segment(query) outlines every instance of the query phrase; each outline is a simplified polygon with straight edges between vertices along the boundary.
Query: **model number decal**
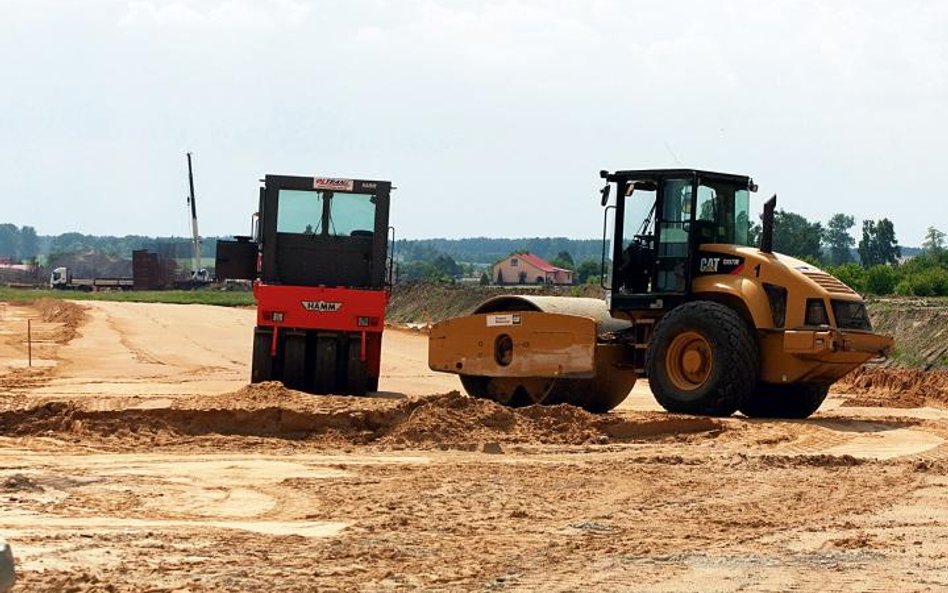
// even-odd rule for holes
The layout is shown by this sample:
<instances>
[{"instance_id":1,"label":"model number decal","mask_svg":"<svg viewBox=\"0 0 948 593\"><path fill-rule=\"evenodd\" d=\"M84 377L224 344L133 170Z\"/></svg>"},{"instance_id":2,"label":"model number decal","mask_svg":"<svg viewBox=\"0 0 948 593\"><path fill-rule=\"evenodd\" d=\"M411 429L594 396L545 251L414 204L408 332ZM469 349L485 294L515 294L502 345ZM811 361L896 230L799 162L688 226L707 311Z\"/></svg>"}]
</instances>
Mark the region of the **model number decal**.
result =
<instances>
[{"instance_id":1,"label":"model number decal","mask_svg":"<svg viewBox=\"0 0 948 593\"><path fill-rule=\"evenodd\" d=\"M494 327L507 326L520 325L521 321L521 316L518 314L498 314L496 315L488 315L486 318L486 323L487 327Z\"/></svg>"},{"instance_id":2,"label":"model number decal","mask_svg":"<svg viewBox=\"0 0 948 593\"><path fill-rule=\"evenodd\" d=\"M324 189L344 191L352 191L354 186L354 181L350 179L322 178L314 178L314 189Z\"/></svg>"},{"instance_id":3,"label":"model number decal","mask_svg":"<svg viewBox=\"0 0 948 593\"><path fill-rule=\"evenodd\" d=\"M316 301L300 301L304 309L311 312L336 312L342 309L342 302Z\"/></svg>"}]
</instances>

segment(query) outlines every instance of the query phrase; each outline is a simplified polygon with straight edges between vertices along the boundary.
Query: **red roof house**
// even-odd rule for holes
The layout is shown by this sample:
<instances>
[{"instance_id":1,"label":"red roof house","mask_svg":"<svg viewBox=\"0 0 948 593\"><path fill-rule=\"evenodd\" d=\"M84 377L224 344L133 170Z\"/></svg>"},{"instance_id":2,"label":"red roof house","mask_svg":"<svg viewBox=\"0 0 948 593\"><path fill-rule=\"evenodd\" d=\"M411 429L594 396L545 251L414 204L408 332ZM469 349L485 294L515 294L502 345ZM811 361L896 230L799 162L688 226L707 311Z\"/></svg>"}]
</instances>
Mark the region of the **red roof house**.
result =
<instances>
[{"instance_id":1,"label":"red roof house","mask_svg":"<svg viewBox=\"0 0 948 593\"><path fill-rule=\"evenodd\" d=\"M512 254L494 265L492 278L495 284L505 285L514 284L544 284L569 285L573 283L573 271L555 266L534 254L524 253L522 254Z\"/></svg>"}]
</instances>

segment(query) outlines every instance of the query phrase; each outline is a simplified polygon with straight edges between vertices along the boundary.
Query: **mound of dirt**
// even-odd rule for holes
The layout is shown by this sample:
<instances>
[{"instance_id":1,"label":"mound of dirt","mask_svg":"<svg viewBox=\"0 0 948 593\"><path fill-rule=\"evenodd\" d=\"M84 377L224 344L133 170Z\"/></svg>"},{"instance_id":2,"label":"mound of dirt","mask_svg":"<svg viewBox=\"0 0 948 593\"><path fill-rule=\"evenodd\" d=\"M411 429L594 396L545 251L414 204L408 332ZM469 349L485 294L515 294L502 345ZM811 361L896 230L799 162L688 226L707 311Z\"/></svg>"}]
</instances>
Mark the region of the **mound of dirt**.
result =
<instances>
[{"instance_id":1,"label":"mound of dirt","mask_svg":"<svg viewBox=\"0 0 948 593\"><path fill-rule=\"evenodd\" d=\"M247 386L239 391L214 397L172 402L165 407L103 409L102 402L90 407L78 402L53 402L0 412L0 435L13 436L60 433L83 438L156 443L156 436L225 436L275 438L322 446L375 445L387 448L439 448L473 450L484 444L483 450L499 451L498 444L556 444L571 445L642 440L683 433L722 430L723 424L713 419L680 417L656 413L641 413L633 416L595 415L567 405L510 409L489 401L467 397L457 392L402 400L309 395L287 389L275 381Z\"/></svg>"},{"instance_id":2,"label":"mound of dirt","mask_svg":"<svg viewBox=\"0 0 948 593\"><path fill-rule=\"evenodd\" d=\"M35 482L31 477L20 473L16 473L8 477L0 483L0 490L8 492L27 491L35 492L42 491L42 487Z\"/></svg>"},{"instance_id":3,"label":"mound of dirt","mask_svg":"<svg viewBox=\"0 0 948 593\"><path fill-rule=\"evenodd\" d=\"M87 320L87 308L72 301L45 298L37 300L33 304L40 314L40 319L45 322L59 323L59 328L46 338L61 344L67 343L75 337L78 329Z\"/></svg>"},{"instance_id":4,"label":"mound of dirt","mask_svg":"<svg viewBox=\"0 0 948 593\"><path fill-rule=\"evenodd\" d=\"M15 368L0 376L0 389L11 392L16 391L32 389L46 384L49 380L52 374L52 369L48 368ZM0 403L0 407L6 407L10 402L9 394L5 394L3 399Z\"/></svg>"},{"instance_id":5,"label":"mound of dirt","mask_svg":"<svg viewBox=\"0 0 948 593\"><path fill-rule=\"evenodd\" d=\"M883 366L918 368L927 370L944 369L948 368L948 302L944 299L928 298L885 297L868 300L868 308L875 331L892 335L896 338L896 351Z\"/></svg>"},{"instance_id":6,"label":"mound of dirt","mask_svg":"<svg viewBox=\"0 0 948 593\"><path fill-rule=\"evenodd\" d=\"M481 442L578 444L594 441L603 435L598 418L580 409L565 405L517 409L507 408L490 401L471 398L454 391L447 394L401 403L398 407L402 415L389 427L382 441L397 444L463 445Z\"/></svg>"},{"instance_id":7,"label":"mound of dirt","mask_svg":"<svg viewBox=\"0 0 948 593\"><path fill-rule=\"evenodd\" d=\"M851 467L863 464L865 460L848 455L812 454L803 454L787 456L766 454L755 457L755 461L763 466L777 468L782 468L802 466L827 468L844 467Z\"/></svg>"},{"instance_id":8,"label":"mound of dirt","mask_svg":"<svg viewBox=\"0 0 948 593\"><path fill-rule=\"evenodd\" d=\"M867 365L856 369L834 385L834 391L849 395L843 405L885 407L919 407L925 405L944 406L948 405L948 371L941 370L925 371L915 369L881 368Z\"/></svg>"}]
</instances>

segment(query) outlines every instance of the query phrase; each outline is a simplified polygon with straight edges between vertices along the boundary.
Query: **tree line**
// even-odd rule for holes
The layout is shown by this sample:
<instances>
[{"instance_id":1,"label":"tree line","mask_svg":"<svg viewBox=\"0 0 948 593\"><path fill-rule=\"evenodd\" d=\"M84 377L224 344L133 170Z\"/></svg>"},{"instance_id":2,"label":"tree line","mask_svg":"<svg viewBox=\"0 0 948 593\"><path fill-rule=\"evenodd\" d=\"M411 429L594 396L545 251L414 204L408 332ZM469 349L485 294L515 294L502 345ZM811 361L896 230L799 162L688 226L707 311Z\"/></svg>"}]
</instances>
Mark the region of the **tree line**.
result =
<instances>
[{"instance_id":1,"label":"tree line","mask_svg":"<svg viewBox=\"0 0 948 593\"><path fill-rule=\"evenodd\" d=\"M875 294L932 295L948 295L948 256L945 249L945 233L933 227L929 228L922 248L904 248L898 244L894 223L887 218L863 221L858 239L852 235L856 217L842 213L834 214L825 224L785 210L778 210L774 219L774 250L809 262L825 269L859 292ZM598 282L601 275L602 240L554 238L493 239L481 237L466 239L399 240L396 246L400 280L448 280L464 277L479 277L482 283L490 283L490 265L512 254L530 252L560 267L574 270L576 283ZM751 243L758 244L761 227L757 223L751 227Z\"/></svg>"},{"instance_id":2,"label":"tree line","mask_svg":"<svg viewBox=\"0 0 948 593\"><path fill-rule=\"evenodd\" d=\"M16 263L55 259L57 255L83 253L96 253L130 259L132 251L142 249L164 252L169 257L187 257L191 255L191 239L184 237L153 237L137 235L115 236L101 236L70 232L57 235L38 235L34 227L2 223L0 227L0 259L9 260ZM217 237L202 238L201 252L203 257L214 257Z\"/></svg>"},{"instance_id":3,"label":"tree line","mask_svg":"<svg viewBox=\"0 0 948 593\"><path fill-rule=\"evenodd\" d=\"M855 224L854 216L842 213L835 214L824 224L809 221L801 215L779 210L775 215L774 232L774 250L805 260L822 267L858 292L880 295L948 296L948 254L945 247L945 232L929 226L921 249L912 249L912 256L903 258L910 249L904 249L898 244L894 224L887 218L862 221L858 242L851 232Z\"/></svg>"},{"instance_id":4,"label":"tree line","mask_svg":"<svg viewBox=\"0 0 948 593\"><path fill-rule=\"evenodd\" d=\"M430 261L439 255L448 256L458 262L485 264L491 264L513 253L523 251L532 253L550 261L562 252L567 252L577 261L592 259L599 261L602 247L601 239L571 239L564 237L499 238L475 237L458 239L401 239L396 242L395 251L397 259L408 262L415 261Z\"/></svg>"},{"instance_id":5,"label":"tree line","mask_svg":"<svg viewBox=\"0 0 948 593\"><path fill-rule=\"evenodd\" d=\"M834 214L825 224L785 210L775 212L774 233L774 250L809 262L824 268L859 292L883 295L890 294L929 296L948 295L948 257L945 233L934 227L929 228L921 249L903 247L898 244L894 224L887 218L863 221L858 237L854 236L855 217L842 213ZM501 238L474 237L461 239L400 239L395 243L394 255L401 280L448 280L467 277L490 283L490 265L514 253L531 252L560 267L574 270L576 282L598 282L601 269L602 240L596 239L571 239L563 237ZM190 257L190 240L184 237L100 236L72 232L55 235L38 235L34 227L0 223L0 259L21 262L41 260L44 264L64 254L97 253L130 259L132 250L148 249L161 253L163 257ZM213 258L216 248L216 236L202 239L202 257ZM750 235L755 243L759 240L760 224L754 224Z\"/></svg>"},{"instance_id":6,"label":"tree line","mask_svg":"<svg viewBox=\"0 0 948 593\"><path fill-rule=\"evenodd\" d=\"M35 259L40 253L40 239L33 227L25 226L21 228L9 223L2 223L0 227L0 259L9 260L15 263Z\"/></svg>"},{"instance_id":7,"label":"tree line","mask_svg":"<svg viewBox=\"0 0 948 593\"><path fill-rule=\"evenodd\" d=\"M934 227L929 227L920 253L904 261L893 263L884 250L880 253L879 246L860 241L859 253L863 263L850 262L826 266L828 271L858 292L880 295L894 294L916 296L948 296L948 252L945 245L945 233ZM883 226L883 234L888 232Z\"/></svg>"},{"instance_id":8,"label":"tree line","mask_svg":"<svg viewBox=\"0 0 948 593\"><path fill-rule=\"evenodd\" d=\"M854 249L860 263L865 267L883 264L896 265L903 254L897 241L893 224L887 217L880 220L865 220L862 225L861 239L857 243L850 231L855 225L855 217L841 213L834 214L825 225L819 222L812 222L797 213L780 210L774 214L774 251L816 263L835 266L855 262ZM754 229L759 233L759 226Z\"/></svg>"}]
</instances>

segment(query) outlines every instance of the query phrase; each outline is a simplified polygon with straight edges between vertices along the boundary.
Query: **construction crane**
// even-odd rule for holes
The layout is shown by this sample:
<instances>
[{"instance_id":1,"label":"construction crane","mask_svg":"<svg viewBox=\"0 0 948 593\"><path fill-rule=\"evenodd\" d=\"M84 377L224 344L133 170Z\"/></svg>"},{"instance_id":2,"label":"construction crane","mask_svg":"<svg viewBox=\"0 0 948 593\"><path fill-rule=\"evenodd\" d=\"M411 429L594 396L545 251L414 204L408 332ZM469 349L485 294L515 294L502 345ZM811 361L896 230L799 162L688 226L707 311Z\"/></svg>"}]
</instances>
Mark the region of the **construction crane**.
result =
<instances>
[{"instance_id":1,"label":"construction crane","mask_svg":"<svg viewBox=\"0 0 948 593\"><path fill-rule=\"evenodd\" d=\"M191 280L195 283L205 283L209 281L208 271L201 266L201 244L198 229L198 221L197 216L192 164L192 153L187 151L189 189L188 204L190 208L192 236L192 261Z\"/></svg>"}]
</instances>

